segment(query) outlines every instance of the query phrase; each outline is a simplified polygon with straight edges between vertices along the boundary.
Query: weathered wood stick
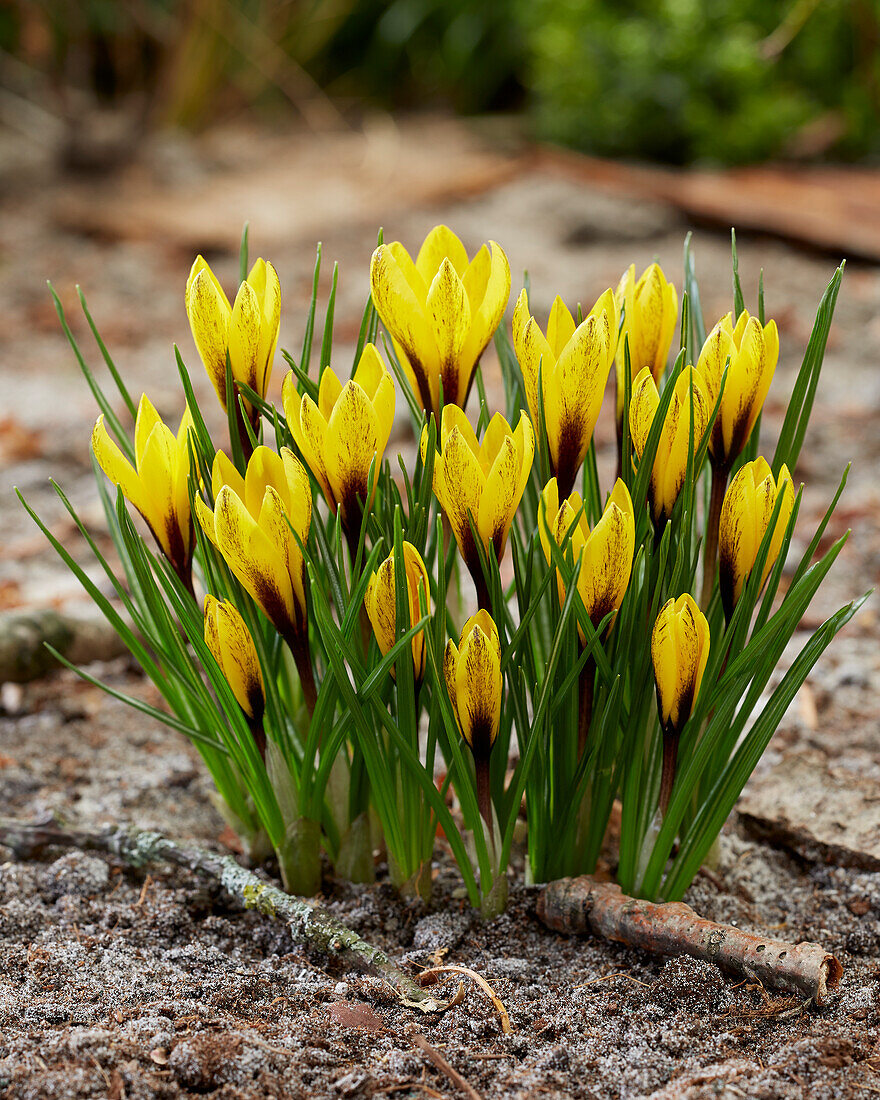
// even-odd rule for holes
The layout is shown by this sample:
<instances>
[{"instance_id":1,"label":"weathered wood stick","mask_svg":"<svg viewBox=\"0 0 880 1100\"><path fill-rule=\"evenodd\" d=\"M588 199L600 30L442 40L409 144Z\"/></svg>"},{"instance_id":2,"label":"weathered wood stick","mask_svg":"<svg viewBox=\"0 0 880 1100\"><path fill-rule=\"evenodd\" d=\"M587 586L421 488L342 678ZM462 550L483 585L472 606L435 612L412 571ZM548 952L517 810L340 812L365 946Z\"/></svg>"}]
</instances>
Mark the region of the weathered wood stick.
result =
<instances>
[{"instance_id":1,"label":"weathered wood stick","mask_svg":"<svg viewBox=\"0 0 880 1100\"><path fill-rule=\"evenodd\" d=\"M0 844L10 849L18 859L34 859L47 848L56 847L98 851L113 855L129 865L138 868L154 862L169 862L216 881L230 898L269 917L285 922L297 942L307 944L380 976L395 989L402 1004L425 1014L445 1010L449 1003L431 995L391 962L385 952L363 940L318 904L283 892L240 866L232 857L218 854L194 844L174 842L157 833L119 825L91 829L71 826L55 817L47 820L28 823L0 817Z\"/></svg>"},{"instance_id":2,"label":"weathered wood stick","mask_svg":"<svg viewBox=\"0 0 880 1100\"><path fill-rule=\"evenodd\" d=\"M538 896L537 909L540 919L553 930L566 933L590 932L628 946L663 955L687 955L711 962L735 974L757 977L764 984L808 997L821 1006L838 987L844 969L839 961L818 944L805 942L797 944L755 936L732 926L720 924L703 919L684 903L652 903L625 895L616 884L597 882L586 876L551 881Z\"/></svg>"},{"instance_id":3,"label":"weathered wood stick","mask_svg":"<svg viewBox=\"0 0 880 1100\"><path fill-rule=\"evenodd\" d=\"M128 652L120 637L103 617L92 615L75 616L61 613L53 609L39 609L25 612L5 612L0 615L0 683L9 682L23 683L40 678L49 672L61 667L56 659L45 647L46 642L75 664L79 665L98 660L110 660Z\"/></svg>"}]
</instances>

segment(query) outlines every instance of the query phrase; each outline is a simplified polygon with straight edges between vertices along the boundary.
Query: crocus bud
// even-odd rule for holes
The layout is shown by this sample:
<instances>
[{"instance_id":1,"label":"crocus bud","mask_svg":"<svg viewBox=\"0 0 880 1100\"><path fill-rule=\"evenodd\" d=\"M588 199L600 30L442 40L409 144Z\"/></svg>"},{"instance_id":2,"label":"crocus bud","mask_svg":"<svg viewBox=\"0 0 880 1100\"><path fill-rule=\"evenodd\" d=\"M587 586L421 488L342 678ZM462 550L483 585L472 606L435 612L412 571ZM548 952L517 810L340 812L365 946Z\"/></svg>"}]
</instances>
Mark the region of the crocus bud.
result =
<instances>
[{"instance_id":1,"label":"crocus bud","mask_svg":"<svg viewBox=\"0 0 880 1100\"><path fill-rule=\"evenodd\" d=\"M678 734L687 722L699 692L709 653L710 637L708 622L691 595L686 593L675 599L671 599L662 607L654 625L651 641L651 650L661 725L665 733Z\"/></svg>"},{"instance_id":2,"label":"crocus bud","mask_svg":"<svg viewBox=\"0 0 880 1100\"><path fill-rule=\"evenodd\" d=\"M760 547L774 510L778 495L784 495L762 572L760 586L762 587L779 554L784 536L794 505L794 487L787 467L783 464L778 480L774 480L770 466L762 456L741 468L728 487L721 510L719 529L719 572L721 597L726 616L729 621L747 578L755 564Z\"/></svg>"},{"instance_id":3,"label":"crocus bud","mask_svg":"<svg viewBox=\"0 0 880 1100\"><path fill-rule=\"evenodd\" d=\"M382 654L387 654L396 642L397 617L395 561L393 551L372 574L366 591L365 606ZM404 541L402 547L403 562L405 571L409 606L407 628L410 628L422 618L421 599L430 610L430 586L428 573L421 555L411 543ZM414 675L417 683L421 682L425 668L425 651L424 630L412 637L412 652Z\"/></svg>"},{"instance_id":4,"label":"crocus bud","mask_svg":"<svg viewBox=\"0 0 880 1100\"><path fill-rule=\"evenodd\" d=\"M704 382L699 372L693 368L686 368L678 376L663 425L650 478L649 489L652 517L655 527L661 527L670 517L686 476L690 437L691 407L691 386L693 386L693 444L695 452L699 448L707 427L710 410ZM638 457L642 457L659 403L658 389L649 369L645 366L633 381L629 416L631 437Z\"/></svg>"},{"instance_id":5,"label":"crocus bud","mask_svg":"<svg viewBox=\"0 0 880 1100\"><path fill-rule=\"evenodd\" d=\"M210 594L205 598L204 621L204 637L207 645L224 675L237 701L248 718L255 724L261 724L265 706L264 682L258 656L251 636L240 613L230 601L220 601Z\"/></svg>"},{"instance_id":6,"label":"crocus bud","mask_svg":"<svg viewBox=\"0 0 880 1100\"><path fill-rule=\"evenodd\" d=\"M483 580L480 561L471 526L472 519L487 556L491 550L500 563L503 556L510 527L528 481L535 450L535 435L528 417L523 412L514 431L499 412L492 417L480 444L464 412L456 406L445 406L440 429L440 450L435 458L433 472L433 490L448 519L463 558L479 590ZM426 426L421 438L422 459L427 454L428 431ZM485 597L481 595L481 606L485 607Z\"/></svg>"},{"instance_id":7,"label":"crocus bud","mask_svg":"<svg viewBox=\"0 0 880 1100\"><path fill-rule=\"evenodd\" d=\"M359 520L361 506L369 507L369 472L373 460L377 477L393 424L395 408L395 391L393 378L383 362L375 345L366 344L352 379L343 385L331 368L326 367L322 373L317 404L306 394L300 396L295 387L295 378L292 370L285 378L282 397L286 417L295 441L334 513L341 506L343 522Z\"/></svg>"},{"instance_id":8,"label":"crocus bud","mask_svg":"<svg viewBox=\"0 0 880 1100\"><path fill-rule=\"evenodd\" d=\"M308 476L303 466L290 450L283 447L279 455L265 446L254 450L243 478L222 451L216 454L212 474L215 503L213 510L196 496L196 514L205 533L221 554L234 575L285 639L302 638L306 631L305 565L302 552L294 531L304 545L307 539L311 520L311 491Z\"/></svg>"},{"instance_id":9,"label":"crocus bud","mask_svg":"<svg viewBox=\"0 0 880 1100\"><path fill-rule=\"evenodd\" d=\"M547 563L553 563L549 535L563 548L569 536L574 564L580 563L577 587L591 622L597 628L608 613L618 611L630 581L635 545L635 518L630 494L622 480L618 478L602 516L591 532L579 493L574 492L560 504L556 480L552 478L543 491L539 507L538 528ZM558 576L558 588L560 604L565 601L565 589L562 578ZM579 625L580 641L585 642L585 636Z\"/></svg>"},{"instance_id":10,"label":"crocus bud","mask_svg":"<svg viewBox=\"0 0 880 1100\"><path fill-rule=\"evenodd\" d=\"M667 361L676 326L678 311L678 299L674 285L667 281L659 265L653 262L636 281L634 263L622 276L616 294L619 312L623 312L622 329L617 347L617 413L618 423L622 421L624 398L625 344L628 339L631 370L633 379L645 367L649 367L655 382L659 380Z\"/></svg>"},{"instance_id":11,"label":"crocus bud","mask_svg":"<svg viewBox=\"0 0 880 1100\"><path fill-rule=\"evenodd\" d=\"M509 265L503 250L494 241L482 247L470 261L460 240L447 226L437 225L426 237L414 262L400 241L381 245L373 253L370 272L372 299L380 318L391 335L403 369L422 408L440 419L439 392L442 379L444 403L465 406L477 363L503 317L509 299L511 280Z\"/></svg>"},{"instance_id":12,"label":"crocus bud","mask_svg":"<svg viewBox=\"0 0 880 1100\"><path fill-rule=\"evenodd\" d=\"M652 631L651 650L660 720L663 733L663 752L659 804L661 812L665 814L673 788L676 774L679 736L689 717L698 696L709 653L710 637L708 622L690 594L685 594L676 599L670 599L661 609Z\"/></svg>"},{"instance_id":13,"label":"crocus bud","mask_svg":"<svg viewBox=\"0 0 880 1100\"><path fill-rule=\"evenodd\" d=\"M478 760L487 760L499 730L502 696L501 650L497 627L488 612L481 610L468 619L463 628L458 648L451 640L447 643L444 658L444 672L448 693L463 737Z\"/></svg>"},{"instance_id":14,"label":"crocus bud","mask_svg":"<svg viewBox=\"0 0 880 1100\"><path fill-rule=\"evenodd\" d=\"M712 429L709 448L713 463L728 472L747 443L770 387L779 356L779 341L776 323L772 320L762 327L758 319L743 311L734 326L731 312L722 318L710 332L699 356L698 367L705 380L711 410L717 401L724 369L729 359L728 373L718 414Z\"/></svg>"},{"instance_id":15,"label":"crocus bud","mask_svg":"<svg viewBox=\"0 0 880 1100\"><path fill-rule=\"evenodd\" d=\"M245 282L241 283L232 306L206 261L200 254L193 264L186 286L185 305L196 347L224 409L226 405L226 370L228 354L233 381L244 383L261 396L265 396L269 381L279 332L281 300L280 282L272 264L260 259L255 262Z\"/></svg>"},{"instance_id":16,"label":"crocus bud","mask_svg":"<svg viewBox=\"0 0 880 1100\"><path fill-rule=\"evenodd\" d=\"M577 328L571 314L559 296L553 303L545 336L534 317L530 315L526 289L521 292L514 312L513 331L514 346L523 374L527 400L533 423L539 423L539 375L542 382L545 425L552 471L564 496L570 492L590 444L617 344L618 312L613 292L609 289L598 300L582 323Z\"/></svg>"},{"instance_id":17,"label":"crocus bud","mask_svg":"<svg viewBox=\"0 0 880 1100\"><path fill-rule=\"evenodd\" d=\"M188 492L189 462L188 432L193 423L189 411L185 411L176 436L162 421L147 397L143 394L138 407L135 429L135 469L109 435L101 414L93 430L91 444L98 463L109 480L120 487L125 496L144 518L164 555L187 586L191 588L192 531L190 501Z\"/></svg>"}]
</instances>

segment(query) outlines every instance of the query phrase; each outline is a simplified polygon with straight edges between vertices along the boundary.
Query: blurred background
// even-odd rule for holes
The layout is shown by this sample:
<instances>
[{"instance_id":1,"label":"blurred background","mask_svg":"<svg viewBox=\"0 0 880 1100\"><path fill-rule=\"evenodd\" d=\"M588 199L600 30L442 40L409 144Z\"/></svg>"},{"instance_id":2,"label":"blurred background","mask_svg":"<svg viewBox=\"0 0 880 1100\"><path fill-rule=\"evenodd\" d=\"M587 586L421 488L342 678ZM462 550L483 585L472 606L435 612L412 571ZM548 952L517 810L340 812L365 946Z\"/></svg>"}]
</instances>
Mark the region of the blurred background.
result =
<instances>
[{"instance_id":1,"label":"blurred background","mask_svg":"<svg viewBox=\"0 0 880 1100\"><path fill-rule=\"evenodd\" d=\"M0 48L3 52L3 121L38 136L60 135L67 163L84 168L129 152L143 131L164 126L198 129L245 113L266 124L280 125L292 111L309 126L357 124L370 109L441 109L467 115L514 111L521 131L600 155L689 163L741 164L773 158L856 158L880 153L880 10L874 0L558 0L312 0L11 0L0 14ZM91 132L95 113L116 110L126 117L113 150L109 123L104 134Z\"/></svg>"}]
</instances>

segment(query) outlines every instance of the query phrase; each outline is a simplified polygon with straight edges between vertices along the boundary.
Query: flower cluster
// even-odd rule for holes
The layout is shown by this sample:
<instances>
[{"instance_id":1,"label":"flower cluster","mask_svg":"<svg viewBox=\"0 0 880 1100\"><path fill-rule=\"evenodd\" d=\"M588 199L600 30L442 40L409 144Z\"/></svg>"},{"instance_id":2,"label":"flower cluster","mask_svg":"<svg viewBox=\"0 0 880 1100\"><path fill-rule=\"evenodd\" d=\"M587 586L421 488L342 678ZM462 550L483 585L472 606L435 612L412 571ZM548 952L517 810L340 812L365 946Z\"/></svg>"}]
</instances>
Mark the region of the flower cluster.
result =
<instances>
[{"instance_id":1,"label":"flower cluster","mask_svg":"<svg viewBox=\"0 0 880 1100\"><path fill-rule=\"evenodd\" d=\"M436 226L413 259L401 243L379 244L370 262L370 292L349 378L329 365L334 299L328 302L318 379L309 376L316 298L312 300L302 355L283 380L281 413L267 398L279 329L282 293L276 269L261 258L248 270L245 240L233 305L203 257L196 258L183 295L196 349L228 420L229 448L215 448L185 364L178 360L187 403L176 435L144 395L137 407L133 443L94 379L103 410L92 435L94 459L118 492L115 505L102 483L107 519L126 575L116 583L136 630L130 630L95 586L89 587L169 704L159 715L195 740L218 787L220 804L254 859L273 850L288 889L314 893L320 886L322 847L339 873L362 879L374 874L373 849L384 849L392 882L403 892L427 894L433 849L442 830L473 902L488 916L504 906L508 866L525 797L529 874L535 879L594 870L613 803L622 802L618 880L646 897L679 897L698 868L792 694L855 605L843 608L821 628L756 720L754 706L840 545L812 564L824 523L796 569L786 563L801 500L791 476L806 429L840 274L827 291L774 453L761 455L760 420L780 350L775 322L746 311L737 278L735 310L705 332L689 250L682 296L655 262L637 278L634 265L585 312L554 298L543 329L524 288L512 309L511 338L503 323L512 291L509 260L494 241L469 254L449 227ZM594 440L613 364L617 478L599 476L609 457ZM490 409L480 361L494 336L506 407ZM411 412L416 435L392 464L387 457L398 405ZM142 535L124 507L127 499L147 525ZM480 397L474 418L466 410L474 382ZM135 405L113 367L124 403Z\"/></svg>"}]
</instances>

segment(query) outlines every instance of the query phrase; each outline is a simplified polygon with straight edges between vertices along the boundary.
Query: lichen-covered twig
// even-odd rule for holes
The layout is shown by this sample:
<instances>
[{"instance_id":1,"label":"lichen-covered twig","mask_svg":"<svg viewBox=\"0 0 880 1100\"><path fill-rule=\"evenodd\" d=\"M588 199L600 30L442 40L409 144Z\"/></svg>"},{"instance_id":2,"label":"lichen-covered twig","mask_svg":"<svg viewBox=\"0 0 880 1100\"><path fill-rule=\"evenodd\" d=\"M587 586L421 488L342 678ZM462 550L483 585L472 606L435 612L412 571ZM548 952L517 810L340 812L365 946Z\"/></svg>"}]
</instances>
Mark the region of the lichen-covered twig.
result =
<instances>
[{"instance_id":1,"label":"lichen-covered twig","mask_svg":"<svg viewBox=\"0 0 880 1100\"><path fill-rule=\"evenodd\" d=\"M0 682L24 683L37 679L61 666L46 646L46 642L77 666L99 660L110 660L127 652L125 645L114 629L101 617L90 614L79 616L63 614L53 609L40 609L24 612L7 612L0 614Z\"/></svg>"},{"instance_id":2,"label":"lichen-covered twig","mask_svg":"<svg viewBox=\"0 0 880 1100\"><path fill-rule=\"evenodd\" d=\"M839 961L818 944L805 942L797 944L752 935L734 927L705 920L683 903L653 903L626 896L616 884L597 882L586 876L552 882L538 895L538 916L553 930L569 933L591 932L628 946L663 955L688 955L713 962L727 971L759 979L764 984L808 997L821 1006L838 987L843 970Z\"/></svg>"},{"instance_id":3,"label":"lichen-covered twig","mask_svg":"<svg viewBox=\"0 0 880 1100\"><path fill-rule=\"evenodd\" d=\"M7 847L20 859L34 858L47 848L57 847L99 851L113 855L134 868L156 862L168 862L215 880L229 897L243 905L286 923L296 941L337 956L381 977L392 986L404 1006L426 1013L446 1010L448 1003L431 995L391 962L385 952L363 940L318 904L283 892L240 866L232 857L218 854L194 844L174 842L158 833L117 825L90 829L71 826L54 817L47 820L30 823L0 817L0 845Z\"/></svg>"}]
</instances>

